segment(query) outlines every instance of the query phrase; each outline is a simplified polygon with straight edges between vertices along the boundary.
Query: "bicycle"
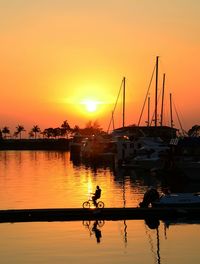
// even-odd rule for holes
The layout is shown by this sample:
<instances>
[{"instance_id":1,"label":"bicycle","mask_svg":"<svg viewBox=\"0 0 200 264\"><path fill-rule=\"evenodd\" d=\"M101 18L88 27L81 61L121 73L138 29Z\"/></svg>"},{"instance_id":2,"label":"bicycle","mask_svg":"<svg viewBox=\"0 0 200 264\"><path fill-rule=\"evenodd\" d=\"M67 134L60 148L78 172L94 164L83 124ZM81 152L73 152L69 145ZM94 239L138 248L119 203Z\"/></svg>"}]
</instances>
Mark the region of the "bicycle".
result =
<instances>
[{"instance_id":1,"label":"bicycle","mask_svg":"<svg viewBox=\"0 0 200 264\"><path fill-rule=\"evenodd\" d=\"M93 222L93 225L95 221L97 225L97 226L101 228L102 227L104 226L105 222L104 220L97 220L93 221L87 220L83 220L82 222L83 226L84 226L88 228L90 227Z\"/></svg>"},{"instance_id":2,"label":"bicycle","mask_svg":"<svg viewBox=\"0 0 200 264\"><path fill-rule=\"evenodd\" d=\"M97 208L104 208L104 202L100 201L99 201L95 203L93 201L91 198L91 196L87 201L83 202L82 206L84 207L82 208L89 208L93 206L93 205Z\"/></svg>"},{"instance_id":3,"label":"bicycle","mask_svg":"<svg viewBox=\"0 0 200 264\"><path fill-rule=\"evenodd\" d=\"M86 227L89 231L90 236L92 236L94 233L97 241L97 243L100 243L100 240L102 236L101 231L101 229L104 225L104 220L100 220L90 221L84 220L82 223L84 227Z\"/></svg>"}]
</instances>

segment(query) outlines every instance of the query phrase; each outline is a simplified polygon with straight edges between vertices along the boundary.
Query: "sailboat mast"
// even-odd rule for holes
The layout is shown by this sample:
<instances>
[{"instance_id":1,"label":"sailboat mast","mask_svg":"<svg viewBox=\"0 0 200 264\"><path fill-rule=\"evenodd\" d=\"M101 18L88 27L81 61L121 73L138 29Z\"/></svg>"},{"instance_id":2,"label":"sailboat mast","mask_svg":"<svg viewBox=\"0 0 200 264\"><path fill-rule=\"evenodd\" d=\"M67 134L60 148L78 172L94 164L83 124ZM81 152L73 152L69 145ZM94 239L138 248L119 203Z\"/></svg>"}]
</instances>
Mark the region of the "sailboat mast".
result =
<instances>
[{"instance_id":1,"label":"sailboat mast","mask_svg":"<svg viewBox=\"0 0 200 264\"><path fill-rule=\"evenodd\" d=\"M125 124L125 76L123 79L123 123L122 125L124 128Z\"/></svg>"},{"instance_id":2,"label":"sailboat mast","mask_svg":"<svg viewBox=\"0 0 200 264\"><path fill-rule=\"evenodd\" d=\"M150 126L150 97L148 97L148 117L147 126Z\"/></svg>"},{"instance_id":3,"label":"sailboat mast","mask_svg":"<svg viewBox=\"0 0 200 264\"><path fill-rule=\"evenodd\" d=\"M173 128L173 120L172 107L172 95L170 92L170 110L171 124L171 128Z\"/></svg>"},{"instance_id":4,"label":"sailboat mast","mask_svg":"<svg viewBox=\"0 0 200 264\"><path fill-rule=\"evenodd\" d=\"M157 55L156 60L156 80L155 95L155 127L157 127L157 100L158 94L157 96L158 92L158 62L159 58Z\"/></svg>"},{"instance_id":5,"label":"sailboat mast","mask_svg":"<svg viewBox=\"0 0 200 264\"><path fill-rule=\"evenodd\" d=\"M163 75L163 80L162 95L162 99L161 114L161 120L160 125L163 126L163 118L164 104L164 96L165 82L165 72Z\"/></svg>"}]
</instances>

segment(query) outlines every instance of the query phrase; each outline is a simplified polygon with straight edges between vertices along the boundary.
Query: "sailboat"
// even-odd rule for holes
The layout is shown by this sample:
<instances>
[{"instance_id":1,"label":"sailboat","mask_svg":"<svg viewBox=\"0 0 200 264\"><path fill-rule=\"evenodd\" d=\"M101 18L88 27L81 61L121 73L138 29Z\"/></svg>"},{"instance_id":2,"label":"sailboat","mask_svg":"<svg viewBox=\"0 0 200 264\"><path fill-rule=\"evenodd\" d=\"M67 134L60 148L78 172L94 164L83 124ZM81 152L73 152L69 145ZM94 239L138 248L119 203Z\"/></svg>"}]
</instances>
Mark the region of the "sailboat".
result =
<instances>
[{"instance_id":1,"label":"sailboat","mask_svg":"<svg viewBox=\"0 0 200 264\"><path fill-rule=\"evenodd\" d=\"M174 128L171 121L171 127L165 126L163 124L164 93L165 81L165 73L163 76L162 102L161 113L161 118L160 125L158 125L158 77L158 64L159 58L157 55L156 60L156 64L153 71L151 79L145 99L140 117L137 125L118 128L113 132L120 134L128 136L132 143L131 144L133 149L132 154L134 155L130 155L129 158L124 160L123 165L125 167L142 168L149 169L154 168L158 169L163 167L164 163L164 158L169 149L169 145L168 144L172 137L176 137L177 129ZM148 96L149 91L152 81L153 77L155 70L156 72L155 99L154 124L154 126L152 126L149 118L150 114L150 99ZM146 103L147 97L148 97L148 117L147 126L140 126L141 119L144 109Z\"/></svg>"}]
</instances>

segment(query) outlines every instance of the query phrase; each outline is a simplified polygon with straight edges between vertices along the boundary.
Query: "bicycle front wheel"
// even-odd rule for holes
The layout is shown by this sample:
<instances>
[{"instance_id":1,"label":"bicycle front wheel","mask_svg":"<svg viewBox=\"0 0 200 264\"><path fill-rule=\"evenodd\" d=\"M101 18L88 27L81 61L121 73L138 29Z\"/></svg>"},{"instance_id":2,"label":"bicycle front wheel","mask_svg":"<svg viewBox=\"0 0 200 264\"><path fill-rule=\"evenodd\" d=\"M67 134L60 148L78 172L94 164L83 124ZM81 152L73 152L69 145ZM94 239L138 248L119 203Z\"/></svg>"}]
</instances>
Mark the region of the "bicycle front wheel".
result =
<instances>
[{"instance_id":1,"label":"bicycle front wheel","mask_svg":"<svg viewBox=\"0 0 200 264\"><path fill-rule=\"evenodd\" d=\"M101 201L100 200L97 204L97 207L100 208L104 208L104 203Z\"/></svg>"},{"instance_id":2,"label":"bicycle front wheel","mask_svg":"<svg viewBox=\"0 0 200 264\"><path fill-rule=\"evenodd\" d=\"M90 204L87 200L86 202L84 202L82 206L84 207L82 208L90 208Z\"/></svg>"},{"instance_id":3,"label":"bicycle front wheel","mask_svg":"<svg viewBox=\"0 0 200 264\"><path fill-rule=\"evenodd\" d=\"M104 220L98 220L97 223L99 227L102 227L104 224Z\"/></svg>"}]
</instances>

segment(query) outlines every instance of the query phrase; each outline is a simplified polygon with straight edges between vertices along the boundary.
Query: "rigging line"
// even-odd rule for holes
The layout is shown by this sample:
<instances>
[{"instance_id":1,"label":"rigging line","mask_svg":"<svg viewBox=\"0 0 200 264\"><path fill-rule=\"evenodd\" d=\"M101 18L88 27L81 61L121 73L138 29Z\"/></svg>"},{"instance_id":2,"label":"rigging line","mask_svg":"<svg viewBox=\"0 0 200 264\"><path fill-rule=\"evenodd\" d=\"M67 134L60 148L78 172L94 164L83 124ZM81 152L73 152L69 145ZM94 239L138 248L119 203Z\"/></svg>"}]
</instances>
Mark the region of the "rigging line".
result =
<instances>
[{"instance_id":1,"label":"rigging line","mask_svg":"<svg viewBox=\"0 0 200 264\"><path fill-rule=\"evenodd\" d=\"M114 116L114 112L116 108L119 97L121 92L122 86L124 79L125 78L123 78L121 83L117 98L114 106L114 110L113 108L111 119L108 127L107 132L109 132L111 124L111 123L113 120Z\"/></svg>"},{"instance_id":2,"label":"rigging line","mask_svg":"<svg viewBox=\"0 0 200 264\"><path fill-rule=\"evenodd\" d=\"M110 131L110 127L112 122L113 122L113 112L112 110L112 115L108 126L107 133Z\"/></svg>"},{"instance_id":3,"label":"rigging line","mask_svg":"<svg viewBox=\"0 0 200 264\"><path fill-rule=\"evenodd\" d=\"M184 135L185 135L185 131L182 126L178 113L174 102L173 103L174 107L177 117L181 130L183 134Z\"/></svg>"},{"instance_id":4,"label":"rigging line","mask_svg":"<svg viewBox=\"0 0 200 264\"><path fill-rule=\"evenodd\" d=\"M150 88L153 78L156 66L157 65L155 65L153 70L149 84L146 95L143 105L141 113L139 118L138 125L139 127L141 120L144 110L145 104L146 104L146 100L147 100Z\"/></svg>"},{"instance_id":5,"label":"rigging line","mask_svg":"<svg viewBox=\"0 0 200 264\"><path fill-rule=\"evenodd\" d=\"M127 227L126 220L124 220L124 238L125 246L126 246L128 241L127 236L128 232L127 231Z\"/></svg>"},{"instance_id":6,"label":"rigging line","mask_svg":"<svg viewBox=\"0 0 200 264\"><path fill-rule=\"evenodd\" d=\"M156 231L157 239L157 260L158 264L162 263L161 262L160 251L160 239L159 234L159 230L157 227Z\"/></svg>"},{"instance_id":7,"label":"rigging line","mask_svg":"<svg viewBox=\"0 0 200 264\"><path fill-rule=\"evenodd\" d=\"M121 92L122 86L124 79L123 79L120 86L120 90L119 90L117 98L115 104L113 111L114 114L116 108L119 97Z\"/></svg>"},{"instance_id":8,"label":"rigging line","mask_svg":"<svg viewBox=\"0 0 200 264\"><path fill-rule=\"evenodd\" d=\"M153 239L152 238L151 234L148 229L146 223L145 225L145 232L147 236L149 244L150 244L150 249L154 258L154 262L157 263L157 253L154 247Z\"/></svg>"},{"instance_id":9,"label":"rigging line","mask_svg":"<svg viewBox=\"0 0 200 264\"><path fill-rule=\"evenodd\" d=\"M113 130L115 129L114 119L114 115L112 111L112 118Z\"/></svg>"}]
</instances>

